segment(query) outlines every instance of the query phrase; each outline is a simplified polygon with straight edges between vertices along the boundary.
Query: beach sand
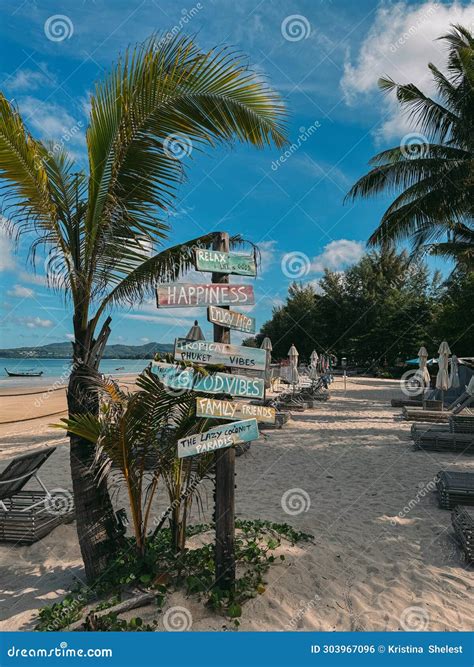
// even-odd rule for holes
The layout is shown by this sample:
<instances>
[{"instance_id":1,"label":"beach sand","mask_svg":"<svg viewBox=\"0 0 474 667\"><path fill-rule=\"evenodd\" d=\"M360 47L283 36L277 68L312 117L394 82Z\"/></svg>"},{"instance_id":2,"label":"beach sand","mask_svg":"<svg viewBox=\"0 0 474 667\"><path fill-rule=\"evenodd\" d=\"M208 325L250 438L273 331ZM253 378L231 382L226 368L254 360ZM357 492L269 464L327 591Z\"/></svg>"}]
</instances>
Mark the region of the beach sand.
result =
<instances>
[{"instance_id":1,"label":"beach sand","mask_svg":"<svg viewBox=\"0 0 474 667\"><path fill-rule=\"evenodd\" d=\"M472 607L474 570L464 564L452 536L450 512L438 508L431 484L439 469L474 471L474 462L467 456L413 451L409 437L410 424L401 420L399 409L390 408L390 398L400 396L399 383L389 380L350 378L345 392L340 379L331 386L331 400L303 413L297 413L283 430L270 431L237 461L236 513L241 518L261 518L289 524L314 535L314 542L280 548L287 560L272 566L266 577L266 591L243 606L241 630L474 630L474 616ZM37 608L60 598L76 579L84 580L74 523L60 527L31 547L0 546L1 575L0 612L1 630L25 630L33 628ZM0 425L0 459L5 460L49 440L60 446L42 469L41 478L51 488L71 488L67 445L63 434L48 427L52 419L44 418L29 422ZM190 611L193 630L221 630L227 621L195 600L173 592L165 607L182 606ZM32 396L22 405L10 405L6 412L10 420L30 414ZM61 391L48 400L43 414L61 409ZM208 521L212 511L209 491L205 497L205 516L193 518ZM138 609L128 615L151 619L152 609Z\"/></svg>"}]
</instances>

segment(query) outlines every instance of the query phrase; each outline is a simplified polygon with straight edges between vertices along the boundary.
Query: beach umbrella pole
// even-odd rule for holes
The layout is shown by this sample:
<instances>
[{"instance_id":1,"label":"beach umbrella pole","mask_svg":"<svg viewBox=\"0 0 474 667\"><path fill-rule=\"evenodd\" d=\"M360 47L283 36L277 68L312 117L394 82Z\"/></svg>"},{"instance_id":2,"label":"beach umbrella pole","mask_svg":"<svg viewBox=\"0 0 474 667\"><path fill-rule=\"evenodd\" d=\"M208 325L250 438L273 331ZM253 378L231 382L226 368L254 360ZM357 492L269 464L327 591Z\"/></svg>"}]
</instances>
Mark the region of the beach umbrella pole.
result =
<instances>
[{"instance_id":1,"label":"beach umbrella pole","mask_svg":"<svg viewBox=\"0 0 474 667\"><path fill-rule=\"evenodd\" d=\"M215 571L216 585L223 590L231 590L235 582L235 447L228 447L215 452L215 531L216 535L215 548ZM215 324L213 324L214 342L225 343L230 343L230 330ZM213 249L220 252L229 252L229 233L220 233L213 245ZM212 273L212 283L229 283L229 274Z\"/></svg>"}]
</instances>

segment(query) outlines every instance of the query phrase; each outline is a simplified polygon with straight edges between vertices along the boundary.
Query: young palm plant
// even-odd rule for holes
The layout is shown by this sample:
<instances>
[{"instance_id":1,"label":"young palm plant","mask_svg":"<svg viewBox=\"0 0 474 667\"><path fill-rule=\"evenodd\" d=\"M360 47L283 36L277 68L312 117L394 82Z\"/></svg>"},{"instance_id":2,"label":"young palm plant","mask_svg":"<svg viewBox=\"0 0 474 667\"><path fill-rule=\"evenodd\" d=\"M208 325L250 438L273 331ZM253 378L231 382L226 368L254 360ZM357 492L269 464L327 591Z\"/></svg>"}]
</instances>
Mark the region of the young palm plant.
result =
<instances>
[{"instance_id":1,"label":"young palm plant","mask_svg":"<svg viewBox=\"0 0 474 667\"><path fill-rule=\"evenodd\" d=\"M40 246L55 259L48 263L48 281L52 287L63 290L73 304L73 363L68 390L68 414L98 413L97 397L86 390L92 372L98 368L110 330L110 309L121 304L138 302L161 281L176 280L191 264L191 249L196 245L210 246L214 233L156 253L170 232L165 220L175 201L177 185L183 180L183 165L173 148L173 141L197 148L240 140L260 148L272 143L279 147L285 143L285 110L280 98L246 67L240 56L224 49L202 52L191 38L179 37L166 41L153 38L124 55L105 79L95 87L91 100L90 120L86 135L88 166L85 173L62 151L31 136L14 104L0 93L0 176L3 181L4 213L9 222L8 228L12 233L33 235L31 261ZM71 466L78 535L87 577L90 581L102 573L116 541L116 523L105 482L97 484L93 470L94 446L82 436L71 434Z\"/></svg>"},{"instance_id":2,"label":"young palm plant","mask_svg":"<svg viewBox=\"0 0 474 667\"><path fill-rule=\"evenodd\" d=\"M199 484L212 469L213 457L208 455L178 459L176 455L177 440L193 433L199 433L209 428L209 420L197 418L195 414L195 394L191 392L170 392L152 373L145 371L136 381L138 390L132 393L124 392L111 380L91 379L91 390L97 389L102 398L100 412L74 415L62 420L60 427L77 436L85 439L95 446L96 456L96 470L99 480L113 479L120 484L124 484L127 492L129 513L138 555L144 556L152 509L160 479L168 493L169 501L156 522L155 535L168 519L171 530L172 542L176 551L183 550L186 531L187 516Z\"/></svg>"},{"instance_id":3,"label":"young palm plant","mask_svg":"<svg viewBox=\"0 0 474 667\"><path fill-rule=\"evenodd\" d=\"M401 145L378 154L370 162L375 167L353 185L347 198L367 197L385 192L402 191L385 212L379 225L369 239L371 246L407 238L411 239L415 251L423 250L452 257L458 261L472 264L473 254L474 220L474 38L469 30L461 26L455 26L450 33L440 38L446 42L449 48L446 76L434 64L429 64L438 94L436 100L427 96L413 84L397 84L389 78L380 78L379 85L384 92L395 92L399 103L407 111L416 131L420 132L420 145ZM447 233L450 240L438 246L437 241Z\"/></svg>"}]
</instances>

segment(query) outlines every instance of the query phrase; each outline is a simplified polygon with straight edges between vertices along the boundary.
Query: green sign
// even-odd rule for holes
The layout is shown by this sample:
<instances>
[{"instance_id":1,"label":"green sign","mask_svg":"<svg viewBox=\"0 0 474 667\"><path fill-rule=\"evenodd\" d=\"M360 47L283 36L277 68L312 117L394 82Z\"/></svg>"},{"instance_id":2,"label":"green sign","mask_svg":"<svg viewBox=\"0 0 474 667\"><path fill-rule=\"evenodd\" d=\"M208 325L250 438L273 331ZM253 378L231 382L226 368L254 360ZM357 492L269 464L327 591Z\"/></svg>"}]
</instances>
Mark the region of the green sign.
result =
<instances>
[{"instance_id":1,"label":"green sign","mask_svg":"<svg viewBox=\"0 0 474 667\"><path fill-rule=\"evenodd\" d=\"M240 255L236 253L229 253L203 249L195 249L195 265L197 270L216 273L235 274L247 276L256 276L256 268L255 257L252 255Z\"/></svg>"},{"instance_id":2,"label":"green sign","mask_svg":"<svg viewBox=\"0 0 474 667\"><path fill-rule=\"evenodd\" d=\"M236 345L198 340L197 341L179 338L175 342L175 347L174 356L176 360L201 364L222 365L228 367L265 371L267 358L266 351L262 349Z\"/></svg>"},{"instance_id":3,"label":"green sign","mask_svg":"<svg viewBox=\"0 0 474 667\"><path fill-rule=\"evenodd\" d=\"M264 392L264 381L260 378L247 377L235 374L215 373L204 376L195 374L193 368L185 368L162 362L152 362L152 370L166 386L175 391L194 391L213 394L228 394L235 396L254 398L263 398Z\"/></svg>"},{"instance_id":4,"label":"green sign","mask_svg":"<svg viewBox=\"0 0 474 667\"><path fill-rule=\"evenodd\" d=\"M256 419L247 419L249 420L239 421L214 427L203 433L192 435L178 440L178 457L181 458L214 451L231 446L234 444L248 442L258 439L259 433Z\"/></svg>"}]
</instances>

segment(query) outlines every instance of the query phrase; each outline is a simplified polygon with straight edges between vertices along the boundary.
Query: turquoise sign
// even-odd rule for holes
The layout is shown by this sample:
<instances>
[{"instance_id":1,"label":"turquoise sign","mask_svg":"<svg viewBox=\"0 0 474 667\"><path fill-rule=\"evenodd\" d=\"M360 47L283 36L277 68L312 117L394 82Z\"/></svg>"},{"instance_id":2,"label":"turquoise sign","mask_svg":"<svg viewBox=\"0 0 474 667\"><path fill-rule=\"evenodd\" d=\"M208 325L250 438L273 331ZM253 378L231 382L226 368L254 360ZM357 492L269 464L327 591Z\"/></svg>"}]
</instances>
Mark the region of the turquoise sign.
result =
<instances>
[{"instance_id":1,"label":"turquoise sign","mask_svg":"<svg viewBox=\"0 0 474 667\"><path fill-rule=\"evenodd\" d=\"M234 444L248 442L258 439L259 433L256 419L250 419L229 423L212 428L203 433L188 436L182 439L178 440L178 457L181 458L214 451L231 446Z\"/></svg>"},{"instance_id":2,"label":"turquoise sign","mask_svg":"<svg viewBox=\"0 0 474 667\"><path fill-rule=\"evenodd\" d=\"M185 368L162 362L152 362L152 370L166 386L176 391L183 391L192 390L205 393L216 394L229 394L233 396L256 398L263 398L264 392L264 379L248 377L236 374L216 373L204 376L195 374L192 368Z\"/></svg>"}]
</instances>

